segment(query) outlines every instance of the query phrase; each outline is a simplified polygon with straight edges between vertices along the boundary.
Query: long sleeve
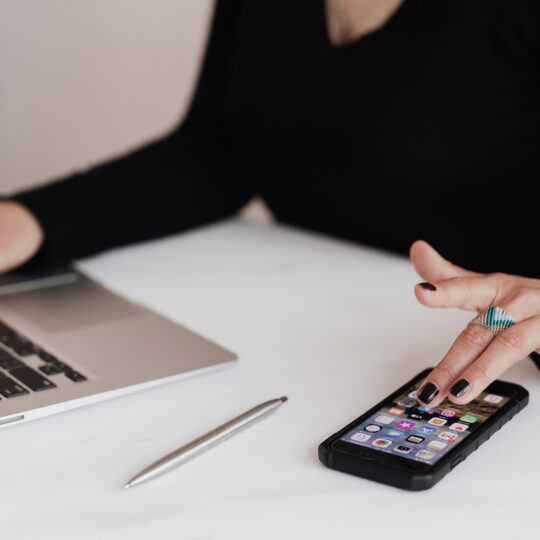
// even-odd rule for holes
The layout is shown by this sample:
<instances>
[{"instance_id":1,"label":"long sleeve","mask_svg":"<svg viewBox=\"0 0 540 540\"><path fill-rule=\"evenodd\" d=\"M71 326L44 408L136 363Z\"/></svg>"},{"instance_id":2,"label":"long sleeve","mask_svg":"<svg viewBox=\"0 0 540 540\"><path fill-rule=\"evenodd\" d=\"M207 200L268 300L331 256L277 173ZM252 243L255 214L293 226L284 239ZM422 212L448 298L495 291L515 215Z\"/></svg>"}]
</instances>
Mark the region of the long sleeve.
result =
<instances>
[{"instance_id":1,"label":"long sleeve","mask_svg":"<svg viewBox=\"0 0 540 540\"><path fill-rule=\"evenodd\" d=\"M13 197L32 211L44 229L46 240L41 254L48 262L87 256L105 249L132 242L141 241L180 231L226 217L239 209L250 198L251 190L230 152L225 134L222 103L231 42L234 31L234 6L232 0L218 0L206 53L196 91L186 118L172 134L131 154L83 173L33 190L20 193Z\"/></svg>"}]
</instances>

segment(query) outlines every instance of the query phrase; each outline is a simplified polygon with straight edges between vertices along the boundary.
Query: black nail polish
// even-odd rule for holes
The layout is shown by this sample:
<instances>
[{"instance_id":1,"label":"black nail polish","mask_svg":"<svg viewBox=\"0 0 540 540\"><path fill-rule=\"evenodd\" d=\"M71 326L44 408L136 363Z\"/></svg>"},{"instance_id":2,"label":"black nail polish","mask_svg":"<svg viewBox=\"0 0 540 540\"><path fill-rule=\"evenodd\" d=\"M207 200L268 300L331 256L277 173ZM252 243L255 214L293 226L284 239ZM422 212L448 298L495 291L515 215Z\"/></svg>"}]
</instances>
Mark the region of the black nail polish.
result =
<instances>
[{"instance_id":1,"label":"black nail polish","mask_svg":"<svg viewBox=\"0 0 540 540\"><path fill-rule=\"evenodd\" d=\"M435 286L432 284L428 282L423 282L419 285L424 289L430 291L435 291L437 290Z\"/></svg>"},{"instance_id":2,"label":"black nail polish","mask_svg":"<svg viewBox=\"0 0 540 540\"><path fill-rule=\"evenodd\" d=\"M424 403L428 404L438 395L439 391L438 387L434 383L428 382L421 389L418 394L418 398Z\"/></svg>"},{"instance_id":3,"label":"black nail polish","mask_svg":"<svg viewBox=\"0 0 540 540\"><path fill-rule=\"evenodd\" d=\"M451 387L450 392L453 395L458 398L462 397L470 390L470 386L469 382L465 379L460 379Z\"/></svg>"}]
</instances>

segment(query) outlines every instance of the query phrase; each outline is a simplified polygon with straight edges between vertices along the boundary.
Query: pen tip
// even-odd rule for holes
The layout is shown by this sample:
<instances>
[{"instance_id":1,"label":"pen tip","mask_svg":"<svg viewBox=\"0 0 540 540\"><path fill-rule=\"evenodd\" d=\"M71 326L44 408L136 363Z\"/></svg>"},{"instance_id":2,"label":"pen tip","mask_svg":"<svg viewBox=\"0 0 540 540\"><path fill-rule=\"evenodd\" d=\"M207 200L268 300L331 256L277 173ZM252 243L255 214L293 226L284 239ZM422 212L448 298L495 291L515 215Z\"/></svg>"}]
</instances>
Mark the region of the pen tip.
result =
<instances>
[{"instance_id":1,"label":"pen tip","mask_svg":"<svg viewBox=\"0 0 540 540\"><path fill-rule=\"evenodd\" d=\"M280 401L285 402L289 399L288 398L287 396L282 396L280 399L279 397Z\"/></svg>"},{"instance_id":2,"label":"pen tip","mask_svg":"<svg viewBox=\"0 0 540 540\"><path fill-rule=\"evenodd\" d=\"M131 483L129 482L124 485L124 489L130 488L131 487Z\"/></svg>"}]
</instances>

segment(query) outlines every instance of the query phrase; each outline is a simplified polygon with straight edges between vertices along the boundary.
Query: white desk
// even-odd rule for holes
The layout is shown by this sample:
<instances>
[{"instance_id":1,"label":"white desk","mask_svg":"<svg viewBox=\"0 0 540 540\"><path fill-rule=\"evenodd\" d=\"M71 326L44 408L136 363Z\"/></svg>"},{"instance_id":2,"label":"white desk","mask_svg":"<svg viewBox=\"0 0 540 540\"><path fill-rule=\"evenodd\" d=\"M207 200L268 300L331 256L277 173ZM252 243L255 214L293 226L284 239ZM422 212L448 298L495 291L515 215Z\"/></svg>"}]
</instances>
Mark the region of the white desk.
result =
<instances>
[{"instance_id":1,"label":"white desk","mask_svg":"<svg viewBox=\"0 0 540 540\"><path fill-rule=\"evenodd\" d=\"M235 365L173 384L1 431L2 497L2 538L143 539L391 538L472 539L535 537L537 530L540 436L540 373L528 359L515 367L504 378L523 384L531 393L531 404L430 492L410 493L326 469L315 457L318 443L428 365L436 363L472 315L454 310L432 311L416 303L412 288L418 279L407 259L287 228L233 221L137 247L126 248L81 263L81 268L110 287L235 350L241 358ZM286 393L291 400L269 418L172 473L133 490L122 490L123 483L142 467L172 449L259 402Z\"/></svg>"}]
</instances>

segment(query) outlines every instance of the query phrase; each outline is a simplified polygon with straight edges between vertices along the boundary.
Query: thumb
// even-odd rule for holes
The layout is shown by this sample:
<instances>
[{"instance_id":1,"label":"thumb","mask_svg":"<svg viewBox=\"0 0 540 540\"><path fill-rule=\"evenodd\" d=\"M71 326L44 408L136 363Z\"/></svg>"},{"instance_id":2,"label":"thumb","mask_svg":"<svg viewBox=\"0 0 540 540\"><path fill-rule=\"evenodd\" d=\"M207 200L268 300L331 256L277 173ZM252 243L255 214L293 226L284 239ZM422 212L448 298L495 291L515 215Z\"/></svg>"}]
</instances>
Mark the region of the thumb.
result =
<instances>
[{"instance_id":1,"label":"thumb","mask_svg":"<svg viewBox=\"0 0 540 540\"><path fill-rule=\"evenodd\" d=\"M453 264L444 258L429 244L422 240L417 240L411 245L410 252L411 260L418 274L424 279L429 282L436 282L455 277L480 275L474 272L466 270L458 266Z\"/></svg>"}]
</instances>

